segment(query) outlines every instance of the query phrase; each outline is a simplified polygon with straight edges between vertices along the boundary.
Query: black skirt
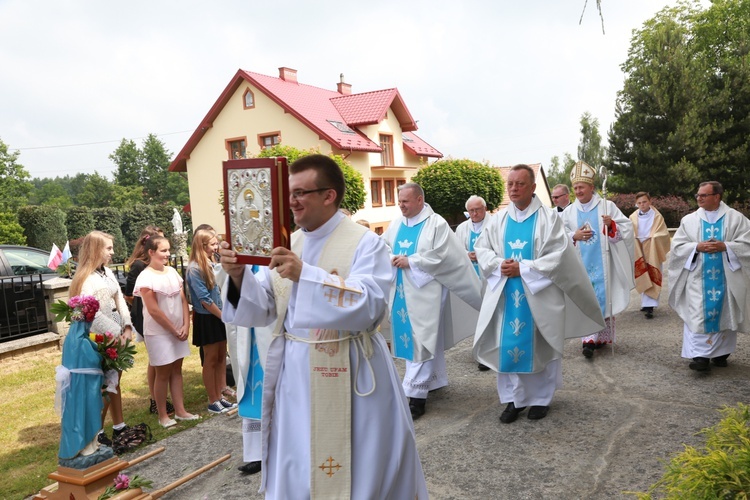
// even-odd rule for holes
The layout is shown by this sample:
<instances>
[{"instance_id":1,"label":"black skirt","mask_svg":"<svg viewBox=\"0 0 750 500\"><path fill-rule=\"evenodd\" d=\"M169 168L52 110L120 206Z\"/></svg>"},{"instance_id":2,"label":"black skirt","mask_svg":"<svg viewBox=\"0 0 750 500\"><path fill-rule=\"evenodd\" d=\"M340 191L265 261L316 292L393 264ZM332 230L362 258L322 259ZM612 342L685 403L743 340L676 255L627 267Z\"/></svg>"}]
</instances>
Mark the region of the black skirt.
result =
<instances>
[{"instance_id":1,"label":"black skirt","mask_svg":"<svg viewBox=\"0 0 750 500\"><path fill-rule=\"evenodd\" d=\"M221 320L212 314L205 314L193 313L193 338L192 343L196 346L203 346L227 340L225 325Z\"/></svg>"}]
</instances>

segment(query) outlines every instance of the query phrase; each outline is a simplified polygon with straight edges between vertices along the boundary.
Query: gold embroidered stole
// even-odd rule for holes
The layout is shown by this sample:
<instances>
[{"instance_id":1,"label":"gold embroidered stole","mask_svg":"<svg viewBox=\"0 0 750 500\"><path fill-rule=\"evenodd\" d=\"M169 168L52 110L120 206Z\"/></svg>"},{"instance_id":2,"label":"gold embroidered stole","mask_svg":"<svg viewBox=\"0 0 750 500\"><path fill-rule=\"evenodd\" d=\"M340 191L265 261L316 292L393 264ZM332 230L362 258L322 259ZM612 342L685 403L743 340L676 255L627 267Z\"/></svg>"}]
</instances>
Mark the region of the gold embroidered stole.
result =
<instances>
[{"instance_id":1,"label":"gold embroidered stole","mask_svg":"<svg viewBox=\"0 0 750 500\"><path fill-rule=\"evenodd\" d=\"M310 473L311 498L350 498L351 490L351 380L348 336L354 332L331 330L309 330L309 350L311 414ZM316 266L335 276L336 280L323 286L325 296L334 306L344 308L351 305L353 292L347 288L345 280L348 275L357 246L368 229L347 219L342 220L326 241ZM292 282L279 277L277 273L273 273L278 319L276 333L282 332L284 318L287 312ZM297 255L301 255L305 234L299 231L292 235L292 249Z\"/></svg>"}]
</instances>

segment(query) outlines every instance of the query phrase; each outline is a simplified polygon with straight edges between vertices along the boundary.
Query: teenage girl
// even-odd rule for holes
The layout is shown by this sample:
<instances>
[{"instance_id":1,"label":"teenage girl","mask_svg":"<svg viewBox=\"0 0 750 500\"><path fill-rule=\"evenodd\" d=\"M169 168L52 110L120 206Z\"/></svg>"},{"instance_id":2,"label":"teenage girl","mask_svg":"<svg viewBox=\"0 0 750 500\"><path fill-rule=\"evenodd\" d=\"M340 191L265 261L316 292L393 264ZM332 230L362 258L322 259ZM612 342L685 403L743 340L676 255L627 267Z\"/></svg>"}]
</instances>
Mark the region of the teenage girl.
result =
<instances>
[{"instance_id":1,"label":"teenage girl","mask_svg":"<svg viewBox=\"0 0 750 500\"><path fill-rule=\"evenodd\" d=\"M222 391L226 386L226 363L227 341L225 326L221 319L221 309L222 305L219 288L215 278L212 265L214 256L218 249L218 241L214 232L207 230L197 230L193 238L187 275L187 280L194 312L193 337L193 345L203 348L204 356L202 371L203 379L209 400L208 411L212 413L223 413L235 407L237 403L231 403L222 397Z\"/></svg>"},{"instance_id":2,"label":"teenage girl","mask_svg":"<svg viewBox=\"0 0 750 500\"><path fill-rule=\"evenodd\" d=\"M162 236L157 235L149 238L145 244L149 258L149 266L138 276L133 294L142 298L144 306L144 336L149 357L149 362L155 369L154 394L160 424L166 428L174 426L177 420L198 420L199 416L188 413L184 408L182 368L183 358L190 354L187 340L189 332L189 314L188 305L183 289L182 279L174 268L169 267L170 245L168 240ZM171 394L175 410L174 419L169 418L166 405L168 389Z\"/></svg>"}]
</instances>

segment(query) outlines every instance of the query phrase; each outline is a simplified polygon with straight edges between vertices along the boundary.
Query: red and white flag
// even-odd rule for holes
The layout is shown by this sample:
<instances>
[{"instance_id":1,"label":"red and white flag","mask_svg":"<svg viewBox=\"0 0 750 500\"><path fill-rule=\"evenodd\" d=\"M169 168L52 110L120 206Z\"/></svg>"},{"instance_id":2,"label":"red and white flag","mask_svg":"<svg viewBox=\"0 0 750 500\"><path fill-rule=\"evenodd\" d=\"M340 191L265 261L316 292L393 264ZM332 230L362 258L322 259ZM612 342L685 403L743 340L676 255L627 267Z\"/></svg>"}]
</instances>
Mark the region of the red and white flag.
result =
<instances>
[{"instance_id":1,"label":"red and white flag","mask_svg":"<svg viewBox=\"0 0 750 500\"><path fill-rule=\"evenodd\" d=\"M56 270L61 263L63 259L63 255L62 251L58 248L56 244L53 243L53 246L51 250L47 266L48 267L53 270Z\"/></svg>"}]
</instances>

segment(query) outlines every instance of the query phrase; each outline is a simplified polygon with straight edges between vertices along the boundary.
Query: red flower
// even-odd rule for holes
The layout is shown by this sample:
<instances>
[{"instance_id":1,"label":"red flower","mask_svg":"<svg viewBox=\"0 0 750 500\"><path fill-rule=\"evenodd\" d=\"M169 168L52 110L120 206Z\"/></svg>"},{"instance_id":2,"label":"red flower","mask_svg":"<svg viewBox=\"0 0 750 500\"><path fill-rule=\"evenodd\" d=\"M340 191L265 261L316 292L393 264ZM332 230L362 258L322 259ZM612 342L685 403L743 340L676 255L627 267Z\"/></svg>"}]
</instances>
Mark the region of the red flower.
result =
<instances>
[{"instance_id":1,"label":"red flower","mask_svg":"<svg viewBox=\"0 0 750 500\"><path fill-rule=\"evenodd\" d=\"M95 342L98 343L103 343L104 341L104 336L101 334L96 334L95 337Z\"/></svg>"},{"instance_id":2,"label":"red flower","mask_svg":"<svg viewBox=\"0 0 750 500\"><path fill-rule=\"evenodd\" d=\"M118 355L117 350L114 348L107 348L105 352L106 352L107 356L112 360L117 359Z\"/></svg>"}]
</instances>

